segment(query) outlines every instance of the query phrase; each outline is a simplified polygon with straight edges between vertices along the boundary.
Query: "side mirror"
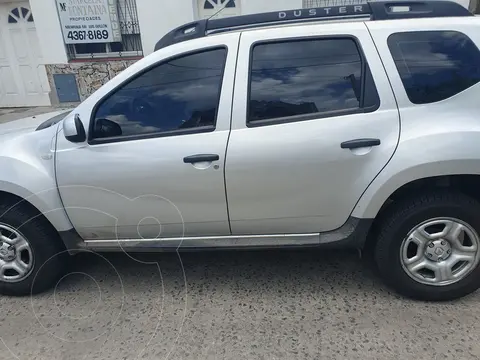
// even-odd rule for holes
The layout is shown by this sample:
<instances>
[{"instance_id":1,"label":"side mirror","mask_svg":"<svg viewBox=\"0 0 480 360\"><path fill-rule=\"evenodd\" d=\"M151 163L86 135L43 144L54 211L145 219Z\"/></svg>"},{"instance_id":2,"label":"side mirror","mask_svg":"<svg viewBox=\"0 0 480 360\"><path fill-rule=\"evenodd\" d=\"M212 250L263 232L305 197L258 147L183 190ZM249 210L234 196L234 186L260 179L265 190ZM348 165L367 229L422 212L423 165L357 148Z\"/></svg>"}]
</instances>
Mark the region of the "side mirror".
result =
<instances>
[{"instance_id":1,"label":"side mirror","mask_svg":"<svg viewBox=\"0 0 480 360\"><path fill-rule=\"evenodd\" d=\"M104 138L120 136L122 135L122 131L121 126L117 123L107 119L101 118L95 120L94 137L97 138Z\"/></svg>"},{"instance_id":2,"label":"side mirror","mask_svg":"<svg viewBox=\"0 0 480 360\"><path fill-rule=\"evenodd\" d=\"M63 125L63 130L65 138L69 141L75 143L84 142L86 139L86 133L82 121L77 113L73 118L69 116L64 120Z\"/></svg>"}]
</instances>

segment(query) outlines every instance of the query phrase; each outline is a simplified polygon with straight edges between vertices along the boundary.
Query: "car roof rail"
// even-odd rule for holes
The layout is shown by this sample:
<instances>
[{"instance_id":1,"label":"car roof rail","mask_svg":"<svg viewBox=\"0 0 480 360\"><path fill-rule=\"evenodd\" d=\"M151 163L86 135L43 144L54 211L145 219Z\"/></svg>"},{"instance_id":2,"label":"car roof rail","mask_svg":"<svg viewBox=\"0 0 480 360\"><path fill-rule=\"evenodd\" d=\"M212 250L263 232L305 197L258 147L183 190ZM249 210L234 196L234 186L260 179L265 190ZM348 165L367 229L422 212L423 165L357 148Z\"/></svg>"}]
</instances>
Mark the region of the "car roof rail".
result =
<instances>
[{"instance_id":1,"label":"car roof rail","mask_svg":"<svg viewBox=\"0 0 480 360\"><path fill-rule=\"evenodd\" d=\"M156 43L155 51L173 44L209 35L209 34L241 29L245 29L280 24L327 20L365 18L371 20L386 20L416 18L443 17L474 16L466 8L456 2L443 0L421 1L401 1L373 1L364 4L290 10L279 11L215 19L208 19L196 21L183 25L169 32Z\"/></svg>"},{"instance_id":2,"label":"car roof rail","mask_svg":"<svg viewBox=\"0 0 480 360\"><path fill-rule=\"evenodd\" d=\"M372 20L388 20L401 19L418 18L441 17L451 17L474 16L468 9L456 2L450 1L437 0L435 1L381 1L377 2L373 1L368 3L372 13Z\"/></svg>"}]
</instances>

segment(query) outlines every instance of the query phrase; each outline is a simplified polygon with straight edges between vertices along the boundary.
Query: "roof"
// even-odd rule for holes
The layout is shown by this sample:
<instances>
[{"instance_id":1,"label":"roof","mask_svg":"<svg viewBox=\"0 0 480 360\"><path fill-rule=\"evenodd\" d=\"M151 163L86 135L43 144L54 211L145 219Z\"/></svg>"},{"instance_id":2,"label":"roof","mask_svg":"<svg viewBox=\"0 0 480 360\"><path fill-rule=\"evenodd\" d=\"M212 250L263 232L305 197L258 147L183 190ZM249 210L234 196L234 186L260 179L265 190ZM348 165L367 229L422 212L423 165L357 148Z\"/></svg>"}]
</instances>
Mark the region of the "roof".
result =
<instances>
[{"instance_id":1,"label":"roof","mask_svg":"<svg viewBox=\"0 0 480 360\"><path fill-rule=\"evenodd\" d=\"M270 25L339 19L346 19L363 17L370 20L386 20L414 18L472 16L474 15L461 5L455 2L439 0L431 1L378 1L357 5L335 6L319 8L302 9L271 12L217 19L208 19L192 22L181 26L168 33L158 41L155 47L155 51L173 44L206 36L210 34L240 29L252 28Z\"/></svg>"}]
</instances>

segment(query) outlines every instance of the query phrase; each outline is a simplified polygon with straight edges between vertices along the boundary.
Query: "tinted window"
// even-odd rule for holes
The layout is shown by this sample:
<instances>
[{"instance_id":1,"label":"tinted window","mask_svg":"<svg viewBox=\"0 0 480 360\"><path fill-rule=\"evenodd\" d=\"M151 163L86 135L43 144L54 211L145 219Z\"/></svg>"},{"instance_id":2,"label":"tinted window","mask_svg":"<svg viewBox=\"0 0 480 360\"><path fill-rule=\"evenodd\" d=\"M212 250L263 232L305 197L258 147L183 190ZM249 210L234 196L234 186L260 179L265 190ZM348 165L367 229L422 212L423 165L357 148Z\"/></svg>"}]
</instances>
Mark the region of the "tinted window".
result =
<instances>
[{"instance_id":1,"label":"tinted window","mask_svg":"<svg viewBox=\"0 0 480 360\"><path fill-rule=\"evenodd\" d=\"M387 42L410 101L416 104L430 103L446 99L466 89L480 81L480 52L473 42L464 34L452 31L428 31L426 32L412 32L391 34Z\"/></svg>"},{"instance_id":2,"label":"tinted window","mask_svg":"<svg viewBox=\"0 0 480 360\"><path fill-rule=\"evenodd\" d=\"M307 40L261 44L255 46L252 54L251 77L248 121L252 122L262 120L308 114L322 113L333 111L358 109L361 103L362 61L356 43L351 39L317 39Z\"/></svg>"},{"instance_id":3,"label":"tinted window","mask_svg":"<svg viewBox=\"0 0 480 360\"><path fill-rule=\"evenodd\" d=\"M100 105L95 115L95 122L93 132L95 138L174 132L191 129L210 128L215 125L226 53L226 49L219 49L185 56L162 64L153 68L122 87Z\"/></svg>"}]
</instances>

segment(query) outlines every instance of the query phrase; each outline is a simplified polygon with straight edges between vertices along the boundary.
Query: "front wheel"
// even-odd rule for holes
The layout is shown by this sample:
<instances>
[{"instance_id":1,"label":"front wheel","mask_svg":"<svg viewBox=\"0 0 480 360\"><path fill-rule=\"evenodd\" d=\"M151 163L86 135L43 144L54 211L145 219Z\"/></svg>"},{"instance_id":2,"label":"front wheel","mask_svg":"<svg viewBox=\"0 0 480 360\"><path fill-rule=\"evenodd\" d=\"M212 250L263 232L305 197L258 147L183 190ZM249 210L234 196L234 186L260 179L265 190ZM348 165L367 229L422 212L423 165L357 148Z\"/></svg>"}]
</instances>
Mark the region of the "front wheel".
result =
<instances>
[{"instance_id":1,"label":"front wheel","mask_svg":"<svg viewBox=\"0 0 480 360\"><path fill-rule=\"evenodd\" d=\"M380 226L380 233L376 243L375 258L382 277L387 284L400 293L413 298L424 300L451 300L467 295L480 287L480 216L480 204L475 200L459 193L430 193L417 198L408 199L392 207Z\"/></svg>"},{"instance_id":2,"label":"front wheel","mask_svg":"<svg viewBox=\"0 0 480 360\"><path fill-rule=\"evenodd\" d=\"M50 223L29 204L23 202L18 204L0 204L0 294L17 296L28 295L44 291L54 286L60 277L64 274L67 254L58 234Z\"/></svg>"}]
</instances>

